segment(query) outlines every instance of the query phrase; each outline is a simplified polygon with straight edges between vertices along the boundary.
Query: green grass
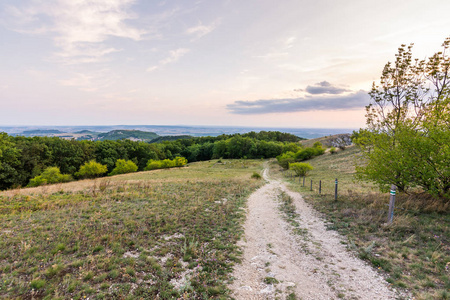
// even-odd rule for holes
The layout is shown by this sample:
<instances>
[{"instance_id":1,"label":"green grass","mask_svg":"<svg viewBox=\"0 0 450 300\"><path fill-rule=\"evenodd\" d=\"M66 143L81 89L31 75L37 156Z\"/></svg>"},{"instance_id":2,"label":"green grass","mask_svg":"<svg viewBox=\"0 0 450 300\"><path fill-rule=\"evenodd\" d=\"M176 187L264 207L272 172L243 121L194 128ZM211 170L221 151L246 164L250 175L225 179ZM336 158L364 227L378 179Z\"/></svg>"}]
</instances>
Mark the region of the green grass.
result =
<instances>
[{"instance_id":1,"label":"green grass","mask_svg":"<svg viewBox=\"0 0 450 300\"><path fill-rule=\"evenodd\" d=\"M241 236L245 202L248 195L263 183L250 177L255 172L261 172L263 161L225 160L221 164L215 161L191 164L190 167L117 176L101 185L96 184L84 190L71 192L64 190L55 193L0 195L0 298L85 299L101 299L105 298L132 299L170 299L181 297L188 299L219 299L228 297L227 283L232 267L239 259L240 253L236 243Z\"/></svg>"},{"instance_id":2,"label":"green grass","mask_svg":"<svg viewBox=\"0 0 450 300\"><path fill-rule=\"evenodd\" d=\"M390 225L386 225L389 199L389 194L380 192L370 183L354 181L354 163L359 157L359 150L354 146L333 155L327 154L308 161L315 169L306 177L304 188L302 180L290 178L289 171L283 173L275 163L271 164L271 175L282 176L291 183L291 188L301 193L305 199L324 215L330 223L329 228L347 236L348 247L356 251L361 258L371 263L374 267L387 274L387 281L396 287L409 289L416 299L447 299L450 288L450 218L448 201L433 199L418 193L397 195L394 222ZM338 201L334 200L335 178L338 178ZM322 180L322 195L318 193L319 180ZM309 190L313 179L313 191Z\"/></svg>"}]
</instances>

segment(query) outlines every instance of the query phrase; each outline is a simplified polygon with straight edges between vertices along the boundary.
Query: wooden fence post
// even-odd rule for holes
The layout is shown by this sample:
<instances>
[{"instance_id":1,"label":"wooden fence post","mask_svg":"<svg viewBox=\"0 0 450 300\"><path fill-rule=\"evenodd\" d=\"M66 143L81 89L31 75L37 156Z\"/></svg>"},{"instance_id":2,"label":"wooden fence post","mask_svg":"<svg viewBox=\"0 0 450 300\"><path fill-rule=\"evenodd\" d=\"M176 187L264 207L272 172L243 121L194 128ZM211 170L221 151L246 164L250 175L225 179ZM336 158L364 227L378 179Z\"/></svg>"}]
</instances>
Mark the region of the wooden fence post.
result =
<instances>
[{"instance_id":1,"label":"wooden fence post","mask_svg":"<svg viewBox=\"0 0 450 300\"><path fill-rule=\"evenodd\" d=\"M338 191L338 180L336 177L335 182L335 201L337 201Z\"/></svg>"},{"instance_id":2,"label":"wooden fence post","mask_svg":"<svg viewBox=\"0 0 450 300\"><path fill-rule=\"evenodd\" d=\"M311 180L311 184L310 189L310 191L314 190L312 188L313 182L312 178Z\"/></svg>"},{"instance_id":3,"label":"wooden fence post","mask_svg":"<svg viewBox=\"0 0 450 300\"><path fill-rule=\"evenodd\" d=\"M395 199L396 191L396 187L395 185L391 185L390 196L389 210L388 217L388 224L391 224L393 220L394 214Z\"/></svg>"},{"instance_id":4,"label":"wooden fence post","mask_svg":"<svg viewBox=\"0 0 450 300\"><path fill-rule=\"evenodd\" d=\"M303 188L305 185L305 175L303 178Z\"/></svg>"},{"instance_id":5,"label":"wooden fence post","mask_svg":"<svg viewBox=\"0 0 450 300\"><path fill-rule=\"evenodd\" d=\"M321 179L319 182L319 194L321 194Z\"/></svg>"}]
</instances>

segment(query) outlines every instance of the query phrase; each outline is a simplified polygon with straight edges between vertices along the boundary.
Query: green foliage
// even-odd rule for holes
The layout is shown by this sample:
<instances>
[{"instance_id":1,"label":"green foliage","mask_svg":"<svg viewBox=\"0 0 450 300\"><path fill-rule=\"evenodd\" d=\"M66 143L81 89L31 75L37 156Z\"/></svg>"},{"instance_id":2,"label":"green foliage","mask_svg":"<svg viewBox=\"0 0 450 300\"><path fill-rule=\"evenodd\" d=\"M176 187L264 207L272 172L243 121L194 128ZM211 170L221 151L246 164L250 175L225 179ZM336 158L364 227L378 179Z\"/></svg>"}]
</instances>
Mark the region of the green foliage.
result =
<instances>
[{"instance_id":1,"label":"green foliage","mask_svg":"<svg viewBox=\"0 0 450 300\"><path fill-rule=\"evenodd\" d=\"M295 162L295 153L290 151L285 153L284 153L276 157L278 161L279 165L285 169L287 169L289 168L289 164Z\"/></svg>"},{"instance_id":2,"label":"green foliage","mask_svg":"<svg viewBox=\"0 0 450 300\"><path fill-rule=\"evenodd\" d=\"M20 151L10 137L5 133L0 133L0 189L4 189L18 184L17 183L14 178L18 177L17 166L21 165L20 164Z\"/></svg>"},{"instance_id":3,"label":"green foliage","mask_svg":"<svg viewBox=\"0 0 450 300\"><path fill-rule=\"evenodd\" d=\"M335 154L337 151L335 147L331 147L330 149L330 153L333 154Z\"/></svg>"},{"instance_id":4,"label":"green foliage","mask_svg":"<svg viewBox=\"0 0 450 300\"><path fill-rule=\"evenodd\" d=\"M306 176L308 172L309 171L315 169L308 163L290 163L289 165L289 169L294 171L297 176Z\"/></svg>"},{"instance_id":5,"label":"green foliage","mask_svg":"<svg viewBox=\"0 0 450 300\"><path fill-rule=\"evenodd\" d=\"M325 150L320 142L316 142L313 147L310 147L302 149L294 153L294 152L289 151L280 155L276 157L280 166L284 168L285 169L289 169L290 164L294 163L295 162L304 161L310 159L314 157L319 156L325 153Z\"/></svg>"},{"instance_id":6,"label":"green foliage","mask_svg":"<svg viewBox=\"0 0 450 300\"><path fill-rule=\"evenodd\" d=\"M366 108L368 128L353 133L353 139L356 144L363 149L367 164L357 166L358 178L374 181L383 189L388 189L391 184L396 185L401 191L413 187L418 187L435 196L450 198L450 151L449 147L450 141L450 87L448 79L450 75L450 57L448 53L450 46L450 37L443 44L443 51L437 53L427 60L412 60L412 45L400 47L394 64L387 63L383 71L379 86L374 84L370 95L373 102Z\"/></svg>"},{"instance_id":7,"label":"green foliage","mask_svg":"<svg viewBox=\"0 0 450 300\"><path fill-rule=\"evenodd\" d=\"M171 160L167 159L163 160L155 160L151 159L149 160L145 169L146 171L158 169L172 168L175 167L181 167L187 164L187 159L183 157L176 157L175 159Z\"/></svg>"},{"instance_id":8,"label":"green foliage","mask_svg":"<svg viewBox=\"0 0 450 300\"><path fill-rule=\"evenodd\" d=\"M80 178L93 178L98 177L106 173L108 169L107 170L107 166L96 162L95 160L92 160L88 162L81 166L79 171L75 173L75 177L76 176Z\"/></svg>"},{"instance_id":9,"label":"green foliage","mask_svg":"<svg viewBox=\"0 0 450 300\"><path fill-rule=\"evenodd\" d=\"M5 133L0 133L0 190L16 187L25 186L33 179L33 184L42 184L46 182L41 178L37 178L47 167L58 167L63 174L68 174L77 178L87 178L78 172L83 165L92 160L107 166L107 172L111 174L116 167L116 163L119 159L135 163L140 171L146 169L149 160L162 161L160 166L156 162L152 168L173 167L171 160L181 157L185 157L191 162L209 160L215 158L234 159L249 158L272 158L290 151L295 153L302 149L298 143L300 139L294 135L276 131L272 132L262 131L243 134L222 135L215 137L198 137L187 139L180 139L152 144L144 142L135 142L127 139L88 141L67 140L56 137L25 137L21 136L13 137L9 136ZM111 132L112 137L123 138L138 132L124 131ZM177 167L185 163L175 163Z\"/></svg>"},{"instance_id":10,"label":"green foliage","mask_svg":"<svg viewBox=\"0 0 450 300\"><path fill-rule=\"evenodd\" d=\"M256 179L261 179L262 178L260 174L256 172L253 172L252 176L251 174L251 178Z\"/></svg>"},{"instance_id":11,"label":"green foliage","mask_svg":"<svg viewBox=\"0 0 450 300\"><path fill-rule=\"evenodd\" d=\"M180 167L185 166L188 162L188 160L186 158L182 157L177 157L173 160L175 161L175 165L176 167Z\"/></svg>"},{"instance_id":12,"label":"green foliage","mask_svg":"<svg viewBox=\"0 0 450 300\"><path fill-rule=\"evenodd\" d=\"M32 289L36 289L37 290L42 288L46 285L46 281L42 279L36 279L32 281L31 280L30 286Z\"/></svg>"},{"instance_id":13,"label":"green foliage","mask_svg":"<svg viewBox=\"0 0 450 300\"><path fill-rule=\"evenodd\" d=\"M109 173L110 176L135 172L138 170L138 166L132 161L130 160L118 159L116 162L116 166L111 173Z\"/></svg>"},{"instance_id":14,"label":"green foliage","mask_svg":"<svg viewBox=\"0 0 450 300\"><path fill-rule=\"evenodd\" d=\"M28 185L28 186L33 187L48 184L52 184L56 183L67 182L73 180L72 176L69 174L61 174L60 169L57 167L47 167L42 173L42 174L31 179Z\"/></svg>"}]
</instances>

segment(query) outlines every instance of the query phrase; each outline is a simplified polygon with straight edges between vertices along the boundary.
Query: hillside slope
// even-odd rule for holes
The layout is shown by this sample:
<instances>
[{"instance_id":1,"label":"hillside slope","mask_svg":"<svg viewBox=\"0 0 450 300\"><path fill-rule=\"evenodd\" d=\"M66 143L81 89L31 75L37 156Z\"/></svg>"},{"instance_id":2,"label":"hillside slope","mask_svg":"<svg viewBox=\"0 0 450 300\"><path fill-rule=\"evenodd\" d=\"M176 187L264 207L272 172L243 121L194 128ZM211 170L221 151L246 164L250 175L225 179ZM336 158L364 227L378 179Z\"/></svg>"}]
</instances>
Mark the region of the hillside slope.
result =
<instances>
[{"instance_id":1,"label":"hillside slope","mask_svg":"<svg viewBox=\"0 0 450 300\"><path fill-rule=\"evenodd\" d=\"M218 299L227 294L226 282L239 253L236 243L241 234L241 224L244 218L243 209L248 195L260 185L260 181L251 178L252 173L261 171L262 161L224 160L191 164L183 168L136 173L95 180L4 192L0 193L0 298L45 299L102 299L106 298L123 299L173 299L183 297L187 299Z\"/></svg>"},{"instance_id":2,"label":"hillside slope","mask_svg":"<svg viewBox=\"0 0 450 300\"><path fill-rule=\"evenodd\" d=\"M351 145L352 143L350 136L352 136L349 134L335 134L337 135L332 135L318 138L310 139L301 141L301 144L306 147L311 147L313 146L315 142L321 142L323 146L328 147L333 147L337 148L341 146L345 147Z\"/></svg>"},{"instance_id":3,"label":"hillside slope","mask_svg":"<svg viewBox=\"0 0 450 300\"><path fill-rule=\"evenodd\" d=\"M294 191L300 192L307 202L324 214L329 222L327 227L347 236L347 246L356 251L359 257L365 260L384 273L388 281L397 289L408 289L416 299L449 299L450 281L449 273L450 267L450 203L444 199L434 199L417 191L412 191L408 194L397 193L396 197L393 224L386 225L388 215L389 193L382 193L372 183L355 181L355 163L362 163L359 149L353 145L342 151L339 148L336 154L327 153L308 161L314 168L306 178L303 186L303 178L291 178L289 172L282 173L276 164L272 165L271 173L287 180L291 183L290 188ZM334 200L335 179L338 179L338 200ZM321 190L319 195L319 183L321 183Z\"/></svg>"}]
</instances>

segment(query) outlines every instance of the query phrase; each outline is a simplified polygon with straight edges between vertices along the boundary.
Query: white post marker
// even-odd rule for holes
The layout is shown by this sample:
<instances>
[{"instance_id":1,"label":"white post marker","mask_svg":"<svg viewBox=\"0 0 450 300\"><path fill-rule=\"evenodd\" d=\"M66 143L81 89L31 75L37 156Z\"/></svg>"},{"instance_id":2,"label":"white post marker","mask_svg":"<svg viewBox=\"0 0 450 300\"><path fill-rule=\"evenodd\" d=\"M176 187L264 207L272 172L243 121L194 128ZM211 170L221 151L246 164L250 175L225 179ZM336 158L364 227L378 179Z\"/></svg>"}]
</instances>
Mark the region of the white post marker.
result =
<instances>
[{"instance_id":1,"label":"white post marker","mask_svg":"<svg viewBox=\"0 0 450 300\"><path fill-rule=\"evenodd\" d=\"M391 224L393 220L394 214L395 199L396 191L396 187L395 185L391 185L390 196L389 210L388 217L388 224Z\"/></svg>"}]
</instances>

